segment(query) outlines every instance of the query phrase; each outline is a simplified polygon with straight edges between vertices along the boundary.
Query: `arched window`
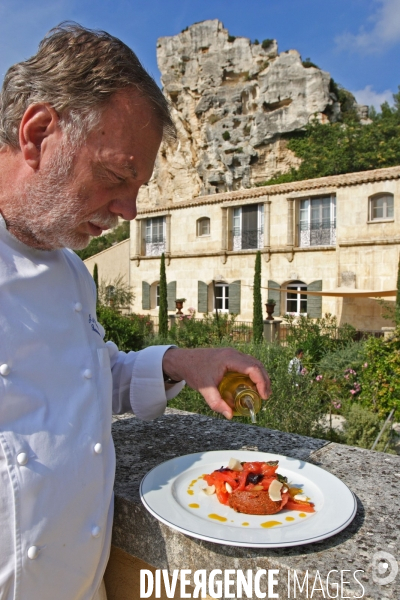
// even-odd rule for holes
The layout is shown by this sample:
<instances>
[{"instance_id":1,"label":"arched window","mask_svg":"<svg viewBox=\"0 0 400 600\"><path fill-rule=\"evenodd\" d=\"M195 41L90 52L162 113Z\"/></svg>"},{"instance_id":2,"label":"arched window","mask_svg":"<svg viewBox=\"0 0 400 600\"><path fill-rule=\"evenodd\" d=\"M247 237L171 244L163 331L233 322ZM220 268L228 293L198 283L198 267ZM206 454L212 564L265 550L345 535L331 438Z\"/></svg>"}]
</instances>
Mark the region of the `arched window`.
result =
<instances>
[{"instance_id":1,"label":"arched window","mask_svg":"<svg viewBox=\"0 0 400 600\"><path fill-rule=\"evenodd\" d=\"M198 237L209 236L210 234L210 218L206 217L203 217L197 220L197 235Z\"/></svg>"},{"instance_id":2,"label":"arched window","mask_svg":"<svg viewBox=\"0 0 400 600\"><path fill-rule=\"evenodd\" d=\"M390 220L394 218L394 199L393 194L387 193L381 193L375 194L369 198L369 220L371 221Z\"/></svg>"},{"instance_id":3,"label":"arched window","mask_svg":"<svg viewBox=\"0 0 400 600\"><path fill-rule=\"evenodd\" d=\"M304 282L300 281L292 281L286 285L287 290L286 297L286 313L293 315L307 315L307 295L301 292L307 291L307 286Z\"/></svg>"}]
</instances>

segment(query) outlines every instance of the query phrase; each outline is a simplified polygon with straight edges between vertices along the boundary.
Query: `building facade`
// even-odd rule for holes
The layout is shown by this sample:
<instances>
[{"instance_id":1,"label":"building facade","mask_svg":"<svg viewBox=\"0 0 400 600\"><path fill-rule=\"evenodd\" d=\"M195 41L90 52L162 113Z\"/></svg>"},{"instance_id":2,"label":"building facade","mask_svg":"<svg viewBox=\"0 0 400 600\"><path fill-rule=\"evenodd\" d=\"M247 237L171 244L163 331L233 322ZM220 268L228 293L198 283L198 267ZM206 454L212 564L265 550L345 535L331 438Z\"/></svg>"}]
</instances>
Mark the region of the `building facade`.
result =
<instances>
[{"instance_id":1,"label":"building facade","mask_svg":"<svg viewBox=\"0 0 400 600\"><path fill-rule=\"evenodd\" d=\"M400 246L400 166L378 170L327 177L311 180L198 197L189 202L173 203L141 211L131 224L129 278L135 297L132 310L157 315L160 256L165 252L169 302L169 310L174 311L176 298L186 298L185 308L194 307L198 316L216 310L237 314L239 320L251 320L253 311L253 284L255 257L258 250L262 253L262 284L263 302L272 297L276 302L274 315L301 314L316 318L328 312L337 316L339 324L349 323L358 329L376 329L392 324L384 319L382 302L372 294L396 288ZM359 293L366 290L371 291L371 297L359 297ZM323 295L307 295L308 291L321 292ZM336 296L323 296L324 292L334 292ZM100 254L112 253L112 248ZM385 302L395 302L393 296Z\"/></svg>"}]
</instances>

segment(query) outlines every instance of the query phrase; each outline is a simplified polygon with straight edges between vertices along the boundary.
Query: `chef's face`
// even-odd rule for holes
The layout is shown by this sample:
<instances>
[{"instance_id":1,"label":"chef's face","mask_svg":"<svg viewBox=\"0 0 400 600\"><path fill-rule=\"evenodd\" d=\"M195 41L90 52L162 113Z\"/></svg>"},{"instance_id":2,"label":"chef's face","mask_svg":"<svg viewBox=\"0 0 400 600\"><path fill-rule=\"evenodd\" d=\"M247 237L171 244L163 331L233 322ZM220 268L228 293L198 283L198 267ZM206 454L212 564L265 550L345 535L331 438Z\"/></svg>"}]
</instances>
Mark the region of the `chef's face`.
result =
<instances>
[{"instance_id":1,"label":"chef's face","mask_svg":"<svg viewBox=\"0 0 400 600\"><path fill-rule=\"evenodd\" d=\"M98 125L88 136L84 144L76 151L62 135L59 146L41 167L39 175L22 190L25 197L25 212L23 222L19 219L19 230L25 227L22 238L31 246L46 250L63 247L82 248L88 244L91 236L98 236L105 230L116 225L119 217L128 220L134 219L137 213L136 200L140 187L148 182L151 176L158 149L162 138L162 130L157 121L151 106L137 94L127 94L122 92L114 95L103 112Z\"/></svg>"}]
</instances>

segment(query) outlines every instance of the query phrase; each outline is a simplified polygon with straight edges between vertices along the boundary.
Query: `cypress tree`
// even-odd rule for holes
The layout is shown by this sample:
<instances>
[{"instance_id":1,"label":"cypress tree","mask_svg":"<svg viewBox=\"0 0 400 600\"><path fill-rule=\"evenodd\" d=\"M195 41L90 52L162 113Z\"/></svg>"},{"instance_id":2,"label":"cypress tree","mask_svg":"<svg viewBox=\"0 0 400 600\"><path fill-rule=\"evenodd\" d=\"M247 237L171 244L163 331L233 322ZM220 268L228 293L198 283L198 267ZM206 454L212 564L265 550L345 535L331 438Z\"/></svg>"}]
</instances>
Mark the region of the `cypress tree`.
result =
<instances>
[{"instance_id":1,"label":"cypress tree","mask_svg":"<svg viewBox=\"0 0 400 600\"><path fill-rule=\"evenodd\" d=\"M395 321L397 326L400 326L400 257L399 259L398 269L397 284L397 293L396 297L395 314Z\"/></svg>"},{"instance_id":2,"label":"cypress tree","mask_svg":"<svg viewBox=\"0 0 400 600\"><path fill-rule=\"evenodd\" d=\"M167 290L166 274L165 265L165 256L163 252L161 256L160 271L160 280L159 287L160 285L159 296L159 335L163 338L167 338L168 334L168 313Z\"/></svg>"},{"instance_id":3,"label":"cypress tree","mask_svg":"<svg viewBox=\"0 0 400 600\"><path fill-rule=\"evenodd\" d=\"M98 271L98 267L97 263L94 264L93 273L93 278L96 288L96 302L98 305L99 301L99 290Z\"/></svg>"},{"instance_id":4,"label":"cypress tree","mask_svg":"<svg viewBox=\"0 0 400 600\"><path fill-rule=\"evenodd\" d=\"M261 254L259 250L256 255L255 266L254 278L253 297L253 336L254 342L258 343L262 341L263 337L263 319L262 310L261 287Z\"/></svg>"}]
</instances>

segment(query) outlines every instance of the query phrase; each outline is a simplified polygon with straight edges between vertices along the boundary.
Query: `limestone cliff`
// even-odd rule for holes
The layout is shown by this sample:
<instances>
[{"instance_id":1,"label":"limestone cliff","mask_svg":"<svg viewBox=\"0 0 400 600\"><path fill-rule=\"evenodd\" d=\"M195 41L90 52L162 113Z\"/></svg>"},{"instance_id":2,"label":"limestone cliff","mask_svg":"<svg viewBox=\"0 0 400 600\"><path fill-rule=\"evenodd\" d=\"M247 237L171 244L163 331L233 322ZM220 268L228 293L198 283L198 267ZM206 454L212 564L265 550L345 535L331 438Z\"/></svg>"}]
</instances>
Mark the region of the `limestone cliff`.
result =
<instances>
[{"instance_id":1,"label":"limestone cliff","mask_svg":"<svg viewBox=\"0 0 400 600\"><path fill-rule=\"evenodd\" d=\"M159 38L157 48L158 63L162 76L163 89L173 108L173 116L178 129L179 143L172 147L163 146L160 151L152 180L140 194L139 203L142 209L184 201L200 195L249 187L298 165L299 161L286 147L285 135L303 127L315 116L323 122L337 120L341 110L338 99L332 90L330 74L313 66L304 66L298 51L292 50L279 54L276 40L253 44L248 38L231 36L217 19L194 24L177 36Z\"/></svg>"}]
</instances>

